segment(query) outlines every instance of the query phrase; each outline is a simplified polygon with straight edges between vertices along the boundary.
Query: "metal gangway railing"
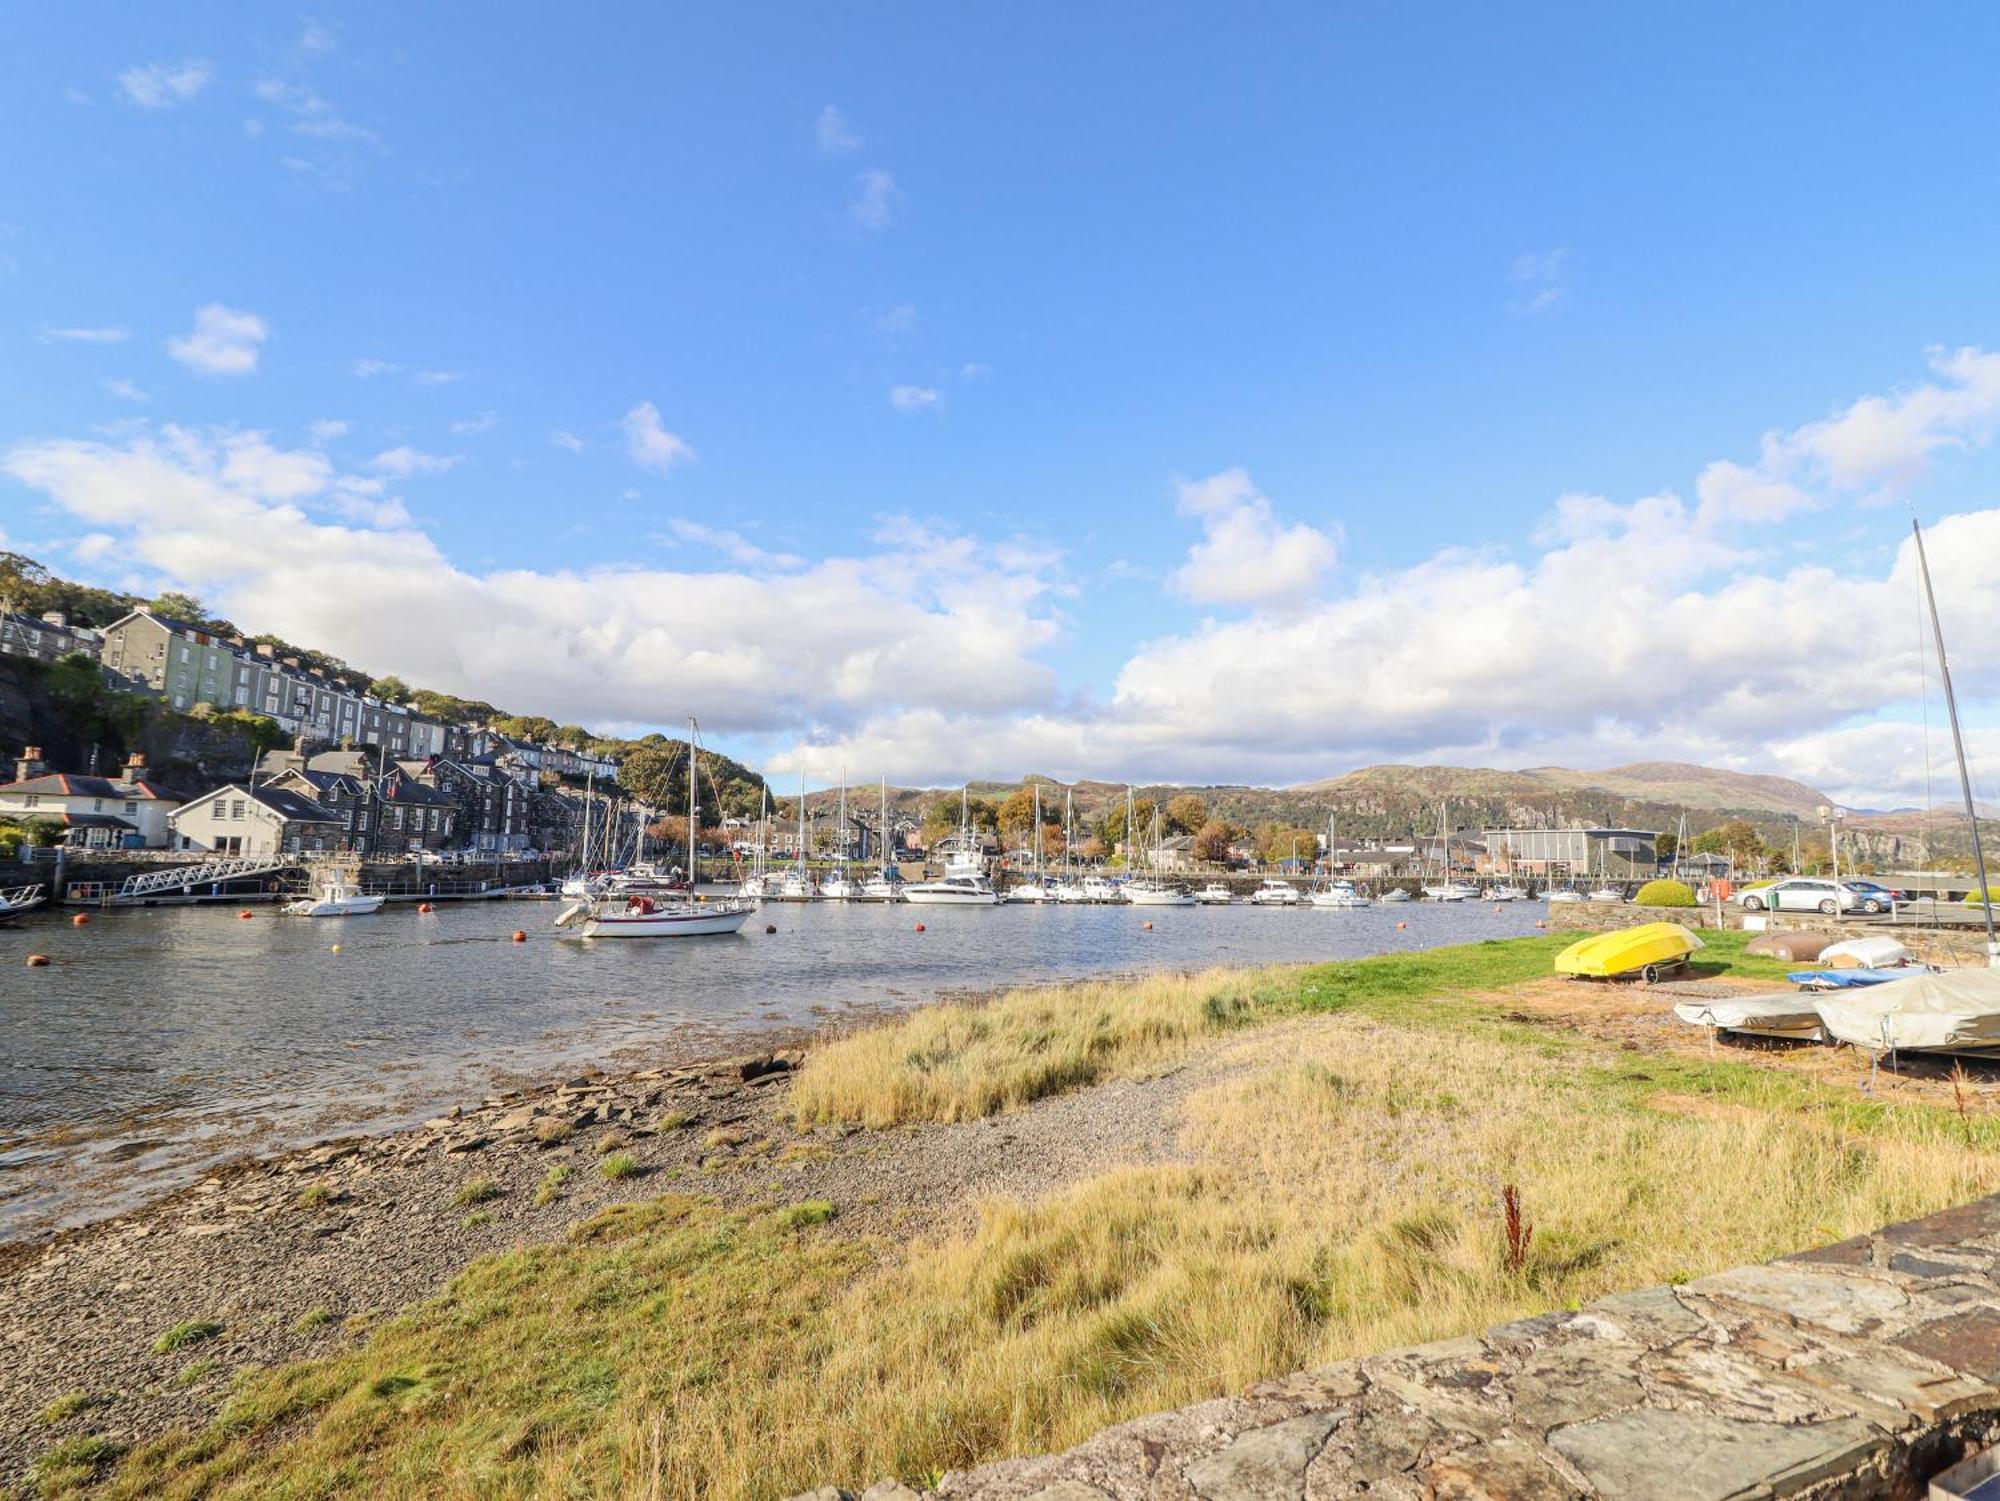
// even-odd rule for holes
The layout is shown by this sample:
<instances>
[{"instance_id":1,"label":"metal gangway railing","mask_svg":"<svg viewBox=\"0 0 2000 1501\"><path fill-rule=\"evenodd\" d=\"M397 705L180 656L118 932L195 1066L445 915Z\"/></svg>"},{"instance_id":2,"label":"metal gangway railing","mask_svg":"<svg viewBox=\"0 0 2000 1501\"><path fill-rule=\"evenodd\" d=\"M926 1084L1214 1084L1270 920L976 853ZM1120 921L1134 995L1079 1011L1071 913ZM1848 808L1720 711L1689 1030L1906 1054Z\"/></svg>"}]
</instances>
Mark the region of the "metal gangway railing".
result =
<instances>
[{"instance_id":1,"label":"metal gangway railing","mask_svg":"<svg viewBox=\"0 0 2000 1501\"><path fill-rule=\"evenodd\" d=\"M107 882L72 882L66 891L69 902L98 902L107 906L139 902L171 893L192 893L196 889L297 868L301 861L297 855L279 854L209 860L198 864L174 866L130 876L114 888Z\"/></svg>"}]
</instances>

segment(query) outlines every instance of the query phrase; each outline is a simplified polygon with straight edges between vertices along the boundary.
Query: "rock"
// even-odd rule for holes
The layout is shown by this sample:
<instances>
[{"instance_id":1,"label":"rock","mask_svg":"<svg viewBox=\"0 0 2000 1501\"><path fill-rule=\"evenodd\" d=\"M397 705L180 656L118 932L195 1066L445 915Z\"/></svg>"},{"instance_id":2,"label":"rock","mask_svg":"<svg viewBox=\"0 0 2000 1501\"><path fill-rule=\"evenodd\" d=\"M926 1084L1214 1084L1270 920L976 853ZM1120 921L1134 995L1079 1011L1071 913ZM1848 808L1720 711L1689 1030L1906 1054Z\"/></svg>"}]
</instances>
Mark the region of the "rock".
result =
<instances>
[{"instance_id":1,"label":"rock","mask_svg":"<svg viewBox=\"0 0 2000 1501\"><path fill-rule=\"evenodd\" d=\"M475 1134L447 1141L445 1151L452 1154L463 1154L479 1150L490 1144L491 1138L484 1134Z\"/></svg>"},{"instance_id":2,"label":"rock","mask_svg":"<svg viewBox=\"0 0 2000 1501\"><path fill-rule=\"evenodd\" d=\"M738 1077L743 1081L748 1082L770 1075L789 1071L793 1067L790 1061L775 1055L743 1060L738 1067Z\"/></svg>"},{"instance_id":3,"label":"rock","mask_svg":"<svg viewBox=\"0 0 2000 1501\"><path fill-rule=\"evenodd\" d=\"M906 1485L892 1479L883 1479L870 1486L860 1497L860 1501L922 1501L920 1494Z\"/></svg>"},{"instance_id":4,"label":"rock","mask_svg":"<svg viewBox=\"0 0 2000 1501\"><path fill-rule=\"evenodd\" d=\"M1064 1479L1033 1493L1025 1501L1111 1501L1109 1494L1095 1487L1073 1479Z\"/></svg>"},{"instance_id":5,"label":"rock","mask_svg":"<svg viewBox=\"0 0 2000 1501\"><path fill-rule=\"evenodd\" d=\"M788 1501L855 1501L854 1494L846 1490L830 1486L822 1486L812 1491L798 1494Z\"/></svg>"},{"instance_id":6,"label":"rock","mask_svg":"<svg viewBox=\"0 0 2000 1501\"><path fill-rule=\"evenodd\" d=\"M1599 1493L1626 1501L1711 1501L1748 1494L1788 1494L1888 1443L1885 1435L1854 1417L1809 1426L1763 1423L1682 1410L1642 1409L1561 1429L1550 1435L1549 1444L1583 1473Z\"/></svg>"},{"instance_id":7,"label":"rock","mask_svg":"<svg viewBox=\"0 0 2000 1501\"><path fill-rule=\"evenodd\" d=\"M1896 1287L1868 1278L1814 1270L1798 1265L1777 1264L1738 1268L1687 1283L1686 1291L1705 1297L1729 1299L1776 1311L1802 1324L1849 1335L1869 1332L1907 1307L1909 1298Z\"/></svg>"},{"instance_id":8,"label":"rock","mask_svg":"<svg viewBox=\"0 0 2000 1501\"><path fill-rule=\"evenodd\" d=\"M1244 1433L1224 1449L1185 1468L1185 1479L1203 1501L1277 1501L1281 1496L1303 1501L1306 1468L1319 1453L1340 1418L1335 1412L1306 1415Z\"/></svg>"}]
</instances>

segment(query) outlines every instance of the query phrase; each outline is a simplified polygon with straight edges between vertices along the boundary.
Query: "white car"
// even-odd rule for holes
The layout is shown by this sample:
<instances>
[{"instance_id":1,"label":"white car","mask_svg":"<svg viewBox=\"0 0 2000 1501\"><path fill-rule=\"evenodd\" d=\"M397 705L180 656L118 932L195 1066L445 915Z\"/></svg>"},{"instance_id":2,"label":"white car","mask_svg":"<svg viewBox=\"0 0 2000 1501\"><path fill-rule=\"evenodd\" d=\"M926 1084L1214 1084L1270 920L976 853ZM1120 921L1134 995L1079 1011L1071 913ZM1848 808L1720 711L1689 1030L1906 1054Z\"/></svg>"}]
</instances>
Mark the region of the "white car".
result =
<instances>
[{"instance_id":1,"label":"white car","mask_svg":"<svg viewBox=\"0 0 2000 1501\"><path fill-rule=\"evenodd\" d=\"M1735 892L1731 899L1747 911L1816 911L1829 916L1845 911L1868 910L1869 896L1844 881L1839 883L1838 892L1832 879L1809 877L1791 877L1773 883Z\"/></svg>"}]
</instances>

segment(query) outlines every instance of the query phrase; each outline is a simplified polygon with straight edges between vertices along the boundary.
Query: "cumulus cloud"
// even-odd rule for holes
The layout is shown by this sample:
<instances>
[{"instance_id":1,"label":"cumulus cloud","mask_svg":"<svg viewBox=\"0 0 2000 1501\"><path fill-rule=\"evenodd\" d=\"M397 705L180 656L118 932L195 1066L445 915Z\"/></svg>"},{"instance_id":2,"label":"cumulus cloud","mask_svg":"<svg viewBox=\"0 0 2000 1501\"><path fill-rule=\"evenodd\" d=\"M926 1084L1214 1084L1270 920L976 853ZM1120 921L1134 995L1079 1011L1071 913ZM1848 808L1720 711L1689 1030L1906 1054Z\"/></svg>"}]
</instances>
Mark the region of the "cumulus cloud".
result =
<instances>
[{"instance_id":1,"label":"cumulus cloud","mask_svg":"<svg viewBox=\"0 0 2000 1501\"><path fill-rule=\"evenodd\" d=\"M571 453L582 453L586 446L584 440L575 434L564 429L555 429L548 434L550 443Z\"/></svg>"},{"instance_id":2,"label":"cumulus cloud","mask_svg":"<svg viewBox=\"0 0 2000 1501\"><path fill-rule=\"evenodd\" d=\"M942 394L938 389L911 385L895 385L888 393L889 402L898 411L910 412L938 406L942 401Z\"/></svg>"},{"instance_id":3,"label":"cumulus cloud","mask_svg":"<svg viewBox=\"0 0 2000 1501\"><path fill-rule=\"evenodd\" d=\"M44 342L79 342L99 344L119 343L130 337L130 330L123 327L108 326L104 327L82 327L44 328L41 336Z\"/></svg>"},{"instance_id":4,"label":"cumulus cloud","mask_svg":"<svg viewBox=\"0 0 2000 1501\"><path fill-rule=\"evenodd\" d=\"M129 401L144 402L150 399L147 393L130 380L121 378L107 378L102 383L103 388L110 394Z\"/></svg>"},{"instance_id":5,"label":"cumulus cloud","mask_svg":"<svg viewBox=\"0 0 2000 1501\"><path fill-rule=\"evenodd\" d=\"M893 176L884 169L874 168L861 173L857 180L858 188L857 195L850 205L849 212L854 223L867 230L876 231L886 228L892 220L899 196Z\"/></svg>"},{"instance_id":6,"label":"cumulus cloud","mask_svg":"<svg viewBox=\"0 0 2000 1501\"><path fill-rule=\"evenodd\" d=\"M1195 603L1240 606L1279 605L1309 594L1337 558L1337 543L1333 537L1304 523L1285 525L1245 471L1237 467L1178 487L1178 511L1202 524L1204 535L1169 581L1176 592Z\"/></svg>"},{"instance_id":7,"label":"cumulus cloud","mask_svg":"<svg viewBox=\"0 0 2000 1501\"><path fill-rule=\"evenodd\" d=\"M193 329L188 336L170 339L166 345L171 356L187 367L203 374L234 375L252 373L257 367L261 346L269 336L269 327L263 317L211 303L196 310Z\"/></svg>"},{"instance_id":8,"label":"cumulus cloud","mask_svg":"<svg viewBox=\"0 0 2000 1501\"><path fill-rule=\"evenodd\" d=\"M673 540L709 547L742 566L758 568L790 569L804 567L804 560L794 555L763 549L733 530L715 528L683 518L675 518L668 525Z\"/></svg>"},{"instance_id":9,"label":"cumulus cloud","mask_svg":"<svg viewBox=\"0 0 2000 1501\"><path fill-rule=\"evenodd\" d=\"M621 421L628 457L642 467L666 472L679 463L692 461L695 456L693 448L681 438L665 428L657 407L650 401L641 401L628 411Z\"/></svg>"},{"instance_id":10,"label":"cumulus cloud","mask_svg":"<svg viewBox=\"0 0 2000 1501\"><path fill-rule=\"evenodd\" d=\"M818 148L822 153L833 154L858 148L862 143L843 112L837 105L829 104L822 109L815 123L815 131Z\"/></svg>"},{"instance_id":11,"label":"cumulus cloud","mask_svg":"<svg viewBox=\"0 0 2000 1501\"><path fill-rule=\"evenodd\" d=\"M324 445L346 435L350 428L350 423L342 419L319 419L311 424L309 430L312 441L317 445Z\"/></svg>"},{"instance_id":12,"label":"cumulus cloud","mask_svg":"<svg viewBox=\"0 0 2000 1501\"><path fill-rule=\"evenodd\" d=\"M195 98L212 78L212 66L204 60L184 59L177 63L158 62L130 67L119 73L118 81L125 97L133 104L150 109L164 108L188 102Z\"/></svg>"},{"instance_id":13,"label":"cumulus cloud","mask_svg":"<svg viewBox=\"0 0 2000 1501\"><path fill-rule=\"evenodd\" d=\"M381 472L403 477L421 474L434 474L447 472L461 463L460 456L429 454L406 445L379 452L369 462L369 467Z\"/></svg>"},{"instance_id":14,"label":"cumulus cloud","mask_svg":"<svg viewBox=\"0 0 2000 1501\"><path fill-rule=\"evenodd\" d=\"M774 734L808 724L848 727L864 713L920 703L947 713L1003 713L1046 701L1055 679L1039 656L1058 630L1047 609L1051 579L1015 552L918 522L885 525L870 546L784 572L638 568L616 563L581 569L471 571L450 561L432 539L378 500L380 522L349 519L380 493L378 481L341 475L322 453L279 449L261 435L164 427L113 440L51 440L15 445L0 466L89 531L119 537L123 557L209 599L233 617L430 686L534 707L564 720L653 724L695 709L714 732Z\"/></svg>"}]
</instances>

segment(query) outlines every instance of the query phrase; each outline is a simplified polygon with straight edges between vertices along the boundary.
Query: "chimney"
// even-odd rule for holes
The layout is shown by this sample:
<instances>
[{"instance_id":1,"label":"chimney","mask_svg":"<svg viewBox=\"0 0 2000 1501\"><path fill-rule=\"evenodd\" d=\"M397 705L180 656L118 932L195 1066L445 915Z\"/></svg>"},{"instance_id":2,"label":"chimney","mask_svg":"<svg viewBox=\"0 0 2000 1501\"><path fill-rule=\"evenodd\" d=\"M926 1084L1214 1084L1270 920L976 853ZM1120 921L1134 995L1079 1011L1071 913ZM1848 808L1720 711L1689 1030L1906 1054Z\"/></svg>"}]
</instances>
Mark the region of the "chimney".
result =
<instances>
[{"instance_id":1,"label":"chimney","mask_svg":"<svg viewBox=\"0 0 2000 1501\"><path fill-rule=\"evenodd\" d=\"M135 783L144 779L148 760L143 752L134 751L128 754L124 769L124 780Z\"/></svg>"},{"instance_id":2,"label":"chimney","mask_svg":"<svg viewBox=\"0 0 2000 1501\"><path fill-rule=\"evenodd\" d=\"M258 657L268 661L273 659L275 655L273 646L267 642L259 642L255 648L255 652Z\"/></svg>"},{"instance_id":3,"label":"chimney","mask_svg":"<svg viewBox=\"0 0 2000 1501\"><path fill-rule=\"evenodd\" d=\"M16 780L25 781L42 775L47 769L42 757L42 749L38 746L26 746L16 764Z\"/></svg>"},{"instance_id":4,"label":"chimney","mask_svg":"<svg viewBox=\"0 0 2000 1501\"><path fill-rule=\"evenodd\" d=\"M43 612L42 618L43 622L58 628L67 628L67 618L65 612L57 610Z\"/></svg>"}]
</instances>

